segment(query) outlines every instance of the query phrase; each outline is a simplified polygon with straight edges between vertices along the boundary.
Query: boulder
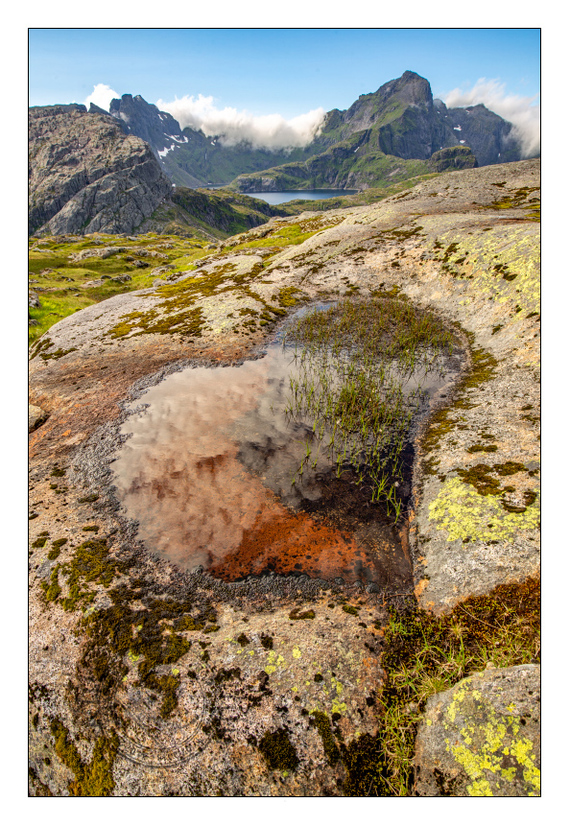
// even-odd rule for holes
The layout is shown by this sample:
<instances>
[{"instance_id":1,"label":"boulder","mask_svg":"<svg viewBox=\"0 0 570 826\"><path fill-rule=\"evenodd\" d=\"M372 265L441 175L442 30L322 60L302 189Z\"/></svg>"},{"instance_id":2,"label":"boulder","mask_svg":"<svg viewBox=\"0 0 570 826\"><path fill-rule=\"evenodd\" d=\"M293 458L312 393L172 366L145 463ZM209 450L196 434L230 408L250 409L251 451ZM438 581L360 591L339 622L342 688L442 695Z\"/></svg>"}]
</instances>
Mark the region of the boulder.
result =
<instances>
[{"instance_id":1,"label":"boulder","mask_svg":"<svg viewBox=\"0 0 570 826\"><path fill-rule=\"evenodd\" d=\"M540 731L539 712L540 690L540 666L531 664L505 668L490 667L461 681L449 690L436 694L429 699L418 733L414 758L415 774L414 794L420 796L538 796L540 792Z\"/></svg>"},{"instance_id":2,"label":"boulder","mask_svg":"<svg viewBox=\"0 0 570 826\"><path fill-rule=\"evenodd\" d=\"M77 253L70 256L71 261L76 262L95 257L102 259L106 259L112 256L125 252L126 247L122 247L104 247L96 249L88 249L82 250Z\"/></svg>"},{"instance_id":3,"label":"boulder","mask_svg":"<svg viewBox=\"0 0 570 826\"><path fill-rule=\"evenodd\" d=\"M47 420L49 414L41 408L35 405L29 404L29 432L31 432L37 428Z\"/></svg>"}]
</instances>

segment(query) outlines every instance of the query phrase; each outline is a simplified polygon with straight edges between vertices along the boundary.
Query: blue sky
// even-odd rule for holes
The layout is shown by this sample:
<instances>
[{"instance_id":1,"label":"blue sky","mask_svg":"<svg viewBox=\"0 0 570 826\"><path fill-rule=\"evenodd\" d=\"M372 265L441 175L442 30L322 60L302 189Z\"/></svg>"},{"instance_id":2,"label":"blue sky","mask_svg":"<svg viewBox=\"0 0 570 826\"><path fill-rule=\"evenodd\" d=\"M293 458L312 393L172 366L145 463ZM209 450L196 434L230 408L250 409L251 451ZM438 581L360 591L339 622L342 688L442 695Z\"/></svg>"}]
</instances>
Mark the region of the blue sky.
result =
<instances>
[{"instance_id":1,"label":"blue sky","mask_svg":"<svg viewBox=\"0 0 570 826\"><path fill-rule=\"evenodd\" d=\"M211 97L219 108L230 106L257 116L278 113L288 119L313 109L347 108L360 94L369 93L409 68L430 80L434 96L442 96L454 89L472 89L481 77L502 85L504 95L533 98L540 92L540 33L538 29L148 29L31 29L29 36L29 103L35 105L84 101L98 84L106 84L119 94L140 94L149 102L201 95Z\"/></svg>"}]
</instances>

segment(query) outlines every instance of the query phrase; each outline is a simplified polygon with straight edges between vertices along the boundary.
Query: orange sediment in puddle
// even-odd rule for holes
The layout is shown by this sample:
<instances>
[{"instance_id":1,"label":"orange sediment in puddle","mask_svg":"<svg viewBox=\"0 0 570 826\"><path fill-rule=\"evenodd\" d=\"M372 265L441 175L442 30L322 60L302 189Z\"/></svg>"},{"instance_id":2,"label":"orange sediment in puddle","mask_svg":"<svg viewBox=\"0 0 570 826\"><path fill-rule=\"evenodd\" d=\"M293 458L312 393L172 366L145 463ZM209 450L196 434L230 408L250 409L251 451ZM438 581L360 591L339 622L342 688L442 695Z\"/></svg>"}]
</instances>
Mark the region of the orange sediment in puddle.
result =
<instances>
[{"instance_id":1,"label":"orange sediment in puddle","mask_svg":"<svg viewBox=\"0 0 570 826\"><path fill-rule=\"evenodd\" d=\"M210 572L221 579L234 580L250 575L258 575L272 571L280 574L299 573L330 579L339 576L348 581L361 577L363 565L357 563L364 551L355 541L341 532L317 523L306 514L293 514L276 505L274 514L263 513L250 528L244 531L241 543L228 559L210 567ZM369 562L369 579L374 579L373 565Z\"/></svg>"}]
</instances>

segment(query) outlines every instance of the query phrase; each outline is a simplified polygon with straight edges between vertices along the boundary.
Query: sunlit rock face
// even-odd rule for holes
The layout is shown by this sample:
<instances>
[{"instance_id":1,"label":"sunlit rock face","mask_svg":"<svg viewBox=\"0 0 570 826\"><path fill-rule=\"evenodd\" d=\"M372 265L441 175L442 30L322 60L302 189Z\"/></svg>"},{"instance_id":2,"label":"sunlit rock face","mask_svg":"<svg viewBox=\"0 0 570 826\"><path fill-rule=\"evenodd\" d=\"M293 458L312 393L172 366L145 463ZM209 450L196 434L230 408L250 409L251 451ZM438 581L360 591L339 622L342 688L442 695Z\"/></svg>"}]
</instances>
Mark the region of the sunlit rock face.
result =
<instances>
[{"instance_id":1,"label":"sunlit rock face","mask_svg":"<svg viewBox=\"0 0 570 826\"><path fill-rule=\"evenodd\" d=\"M29 111L29 233L53 234L70 233L82 235L95 232L129 233L141 224L171 192L172 187L148 145L133 135L127 135L118 121L110 115L86 112L84 106L66 107L33 107Z\"/></svg>"}]
</instances>

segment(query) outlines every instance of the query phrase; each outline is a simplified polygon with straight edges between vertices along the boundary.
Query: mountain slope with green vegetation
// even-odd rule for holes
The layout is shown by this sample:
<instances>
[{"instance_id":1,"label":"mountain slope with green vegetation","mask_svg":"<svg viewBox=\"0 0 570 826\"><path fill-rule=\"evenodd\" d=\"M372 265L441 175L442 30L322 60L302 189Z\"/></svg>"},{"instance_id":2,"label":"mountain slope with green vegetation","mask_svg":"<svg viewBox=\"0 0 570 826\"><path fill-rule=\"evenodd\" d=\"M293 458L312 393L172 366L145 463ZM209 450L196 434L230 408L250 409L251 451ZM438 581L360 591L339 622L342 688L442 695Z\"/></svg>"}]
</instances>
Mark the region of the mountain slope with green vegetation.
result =
<instances>
[{"instance_id":1,"label":"mountain slope with green vegetation","mask_svg":"<svg viewBox=\"0 0 570 826\"><path fill-rule=\"evenodd\" d=\"M511 135L513 126L482 105L460 109L448 109L442 101L434 101L428 81L413 72L407 71L400 78L388 82L374 93L363 95L346 111L333 110L327 114L318 138L306 149L314 151L312 156L304 160L290 159L287 163L253 173L241 175L231 185L243 191L258 191L293 188L307 189L331 186L337 188L363 188L382 185L426 172L468 168L520 159L520 148Z\"/></svg>"},{"instance_id":2,"label":"mountain slope with green vegetation","mask_svg":"<svg viewBox=\"0 0 570 826\"><path fill-rule=\"evenodd\" d=\"M390 161L383 162L380 156L391 156L406 161L427 161L438 151L449 148L458 151L448 169L469 168L477 164L484 165L521 159L520 147L512 135L512 125L482 105L448 110L442 101L433 99L429 81L407 70L400 78L385 83L375 92L361 95L345 112L335 109L328 112L312 141L305 146L274 149L254 146L245 140L237 144L229 142L224 135L206 135L201 130L180 126L172 116L137 96L126 95L112 101L111 112L129 132L148 142L164 171L176 186L227 185L236 180L235 188L245 191L272 189L277 185L287 188L308 188L325 186L362 188L390 183ZM409 173L405 164L399 171L400 178ZM470 159L465 156L470 147L473 153ZM351 159L351 152L359 154Z\"/></svg>"},{"instance_id":3,"label":"mountain slope with green vegetation","mask_svg":"<svg viewBox=\"0 0 570 826\"><path fill-rule=\"evenodd\" d=\"M272 217L287 214L281 207L272 206L265 202L231 190L195 190L184 187L176 187L169 199L158 208L143 226L144 230L152 230L164 233L173 233L179 235L200 237L219 240L247 230L264 223Z\"/></svg>"},{"instance_id":4,"label":"mountain slope with green vegetation","mask_svg":"<svg viewBox=\"0 0 570 826\"><path fill-rule=\"evenodd\" d=\"M261 172L239 176L231 185L243 192L252 192L330 188L335 189L366 189L370 187L385 187L437 171L476 167L476 159L467 146L437 151L431 160L404 159L375 150L369 132L363 132L341 142L304 162L291 163Z\"/></svg>"}]
</instances>

